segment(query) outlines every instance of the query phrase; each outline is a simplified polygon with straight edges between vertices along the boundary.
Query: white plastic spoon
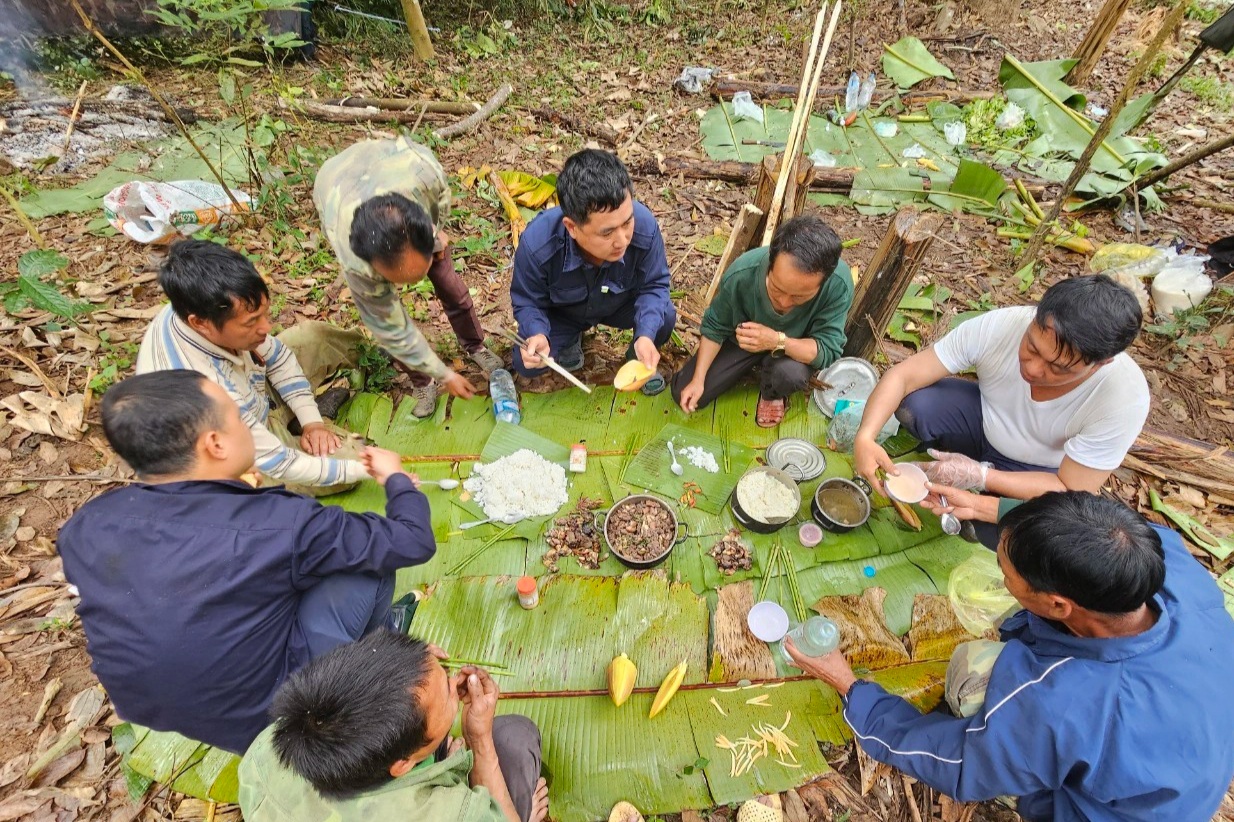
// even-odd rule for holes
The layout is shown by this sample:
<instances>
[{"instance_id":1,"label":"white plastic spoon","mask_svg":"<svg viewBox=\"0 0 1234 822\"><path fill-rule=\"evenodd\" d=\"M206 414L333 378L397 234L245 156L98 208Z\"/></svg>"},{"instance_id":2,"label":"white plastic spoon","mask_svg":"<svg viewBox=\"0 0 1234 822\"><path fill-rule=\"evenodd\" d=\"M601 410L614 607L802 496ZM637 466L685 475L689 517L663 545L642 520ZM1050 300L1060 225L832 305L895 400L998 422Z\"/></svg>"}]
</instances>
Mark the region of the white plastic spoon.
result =
<instances>
[{"instance_id":1,"label":"white plastic spoon","mask_svg":"<svg viewBox=\"0 0 1234 822\"><path fill-rule=\"evenodd\" d=\"M460 530L466 530L486 524L495 522L499 522L505 525L513 525L525 517L518 514L511 513L499 518L494 517L478 521L463 523L459 525Z\"/></svg>"},{"instance_id":2,"label":"white plastic spoon","mask_svg":"<svg viewBox=\"0 0 1234 822\"><path fill-rule=\"evenodd\" d=\"M672 440L669 440L667 445L672 461L670 469L675 476L683 476L684 470L677 460Z\"/></svg>"},{"instance_id":3,"label":"white plastic spoon","mask_svg":"<svg viewBox=\"0 0 1234 822\"><path fill-rule=\"evenodd\" d=\"M419 481L421 486L428 485L432 485L437 487L442 490L452 490L458 487L460 483L455 479L429 480L422 480Z\"/></svg>"}]
</instances>

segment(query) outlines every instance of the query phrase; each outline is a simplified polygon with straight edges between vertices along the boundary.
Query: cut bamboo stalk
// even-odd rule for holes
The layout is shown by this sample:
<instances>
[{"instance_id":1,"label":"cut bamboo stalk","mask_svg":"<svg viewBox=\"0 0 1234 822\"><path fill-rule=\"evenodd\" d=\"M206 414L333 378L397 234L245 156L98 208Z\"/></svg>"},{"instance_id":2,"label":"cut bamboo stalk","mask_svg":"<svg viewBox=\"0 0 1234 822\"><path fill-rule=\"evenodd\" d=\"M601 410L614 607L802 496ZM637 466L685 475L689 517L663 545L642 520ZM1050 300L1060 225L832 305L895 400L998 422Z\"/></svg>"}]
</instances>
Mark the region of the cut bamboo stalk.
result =
<instances>
[{"instance_id":1,"label":"cut bamboo stalk","mask_svg":"<svg viewBox=\"0 0 1234 822\"><path fill-rule=\"evenodd\" d=\"M400 0L410 35L415 55L423 62L434 58L435 54L426 22L418 0Z\"/></svg>"},{"instance_id":2,"label":"cut bamboo stalk","mask_svg":"<svg viewBox=\"0 0 1234 822\"><path fill-rule=\"evenodd\" d=\"M1166 39L1171 36L1181 21L1190 4L1180 1L1167 17L1127 77L1123 88L1111 105L1107 114L1093 134L1083 153L1077 161L1054 202L1045 220L1036 227L1022 261L1023 266L1033 266L1052 228L1056 225L1066 201L1088 170L1092 159L1099 148L1105 146L1109 151L1114 152L1105 141L1120 113L1133 94L1140 79L1151 64Z\"/></svg>"},{"instance_id":3,"label":"cut bamboo stalk","mask_svg":"<svg viewBox=\"0 0 1234 822\"><path fill-rule=\"evenodd\" d=\"M955 103L962 106L975 100L993 99L998 93L991 91L931 89L927 90L912 90L900 93L875 91L871 104L875 106L884 101L898 98L906 105L910 105L941 100ZM742 80L735 78L724 78L717 81L712 96L722 100L730 99L737 92L748 91L754 100L767 99L777 99L798 95L799 85ZM846 88L842 86L820 86L818 96L826 100L846 95Z\"/></svg>"},{"instance_id":4,"label":"cut bamboo stalk","mask_svg":"<svg viewBox=\"0 0 1234 822\"><path fill-rule=\"evenodd\" d=\"M715 273L706 292L703 304L704 309L710 305L724 273L734 260L748 249L763 213L756 205L744 204L735 221L724 250L718 262Z\"/></svg>"},{"instance_id":5,"label":"cut bamboo stalk","mask_svg":"<svg viewBox=\"0 0 1234 822\"><path fill-rule=\"evenodd\" d=\"M1078 61L1065 78L1066 82L1073 85L1084 85L1098 63L1126 10L1130 4L1130 0L1106 0L1093 24L1072 56Z\"/></svg>"},{"instance_id":6,"label":"cut bamboo stalk","mask_svg":"<svg viewBox=\"0 0 1234 822\"><path fill-rule=\"evenodd\" d=\"M805 63L780 169L770 207L767 211L767 219L761 244L768 245L778 222L778 214L783 202L791 160L795 155L795 147L797 143L797 135L803 116L808 122L809 111L806 101L809 87L812 83L814 65L826 17L827 1L823 0L823 4L817 13L810 46Z\"/></svg>"}]
</instances>

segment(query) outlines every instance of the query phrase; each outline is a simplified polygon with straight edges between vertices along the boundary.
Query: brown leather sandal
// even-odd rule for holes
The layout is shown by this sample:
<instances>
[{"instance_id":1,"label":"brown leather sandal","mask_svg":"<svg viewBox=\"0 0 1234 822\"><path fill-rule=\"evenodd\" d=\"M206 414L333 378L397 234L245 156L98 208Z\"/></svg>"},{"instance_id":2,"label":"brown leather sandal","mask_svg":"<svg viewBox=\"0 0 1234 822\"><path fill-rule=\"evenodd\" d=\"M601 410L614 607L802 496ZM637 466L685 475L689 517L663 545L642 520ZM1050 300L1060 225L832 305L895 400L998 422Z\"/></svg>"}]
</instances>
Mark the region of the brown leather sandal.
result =
<instances>
[{"instance_id":1,"label":"brown leather sandal","mask_svg":"<svg viewBox=\"0 0 1234 822\"><path fill-rule=\"evenodd\" d=\"M787 408L787 398L770 399L760 396L756 408L756 422L759 427L766 428L772 428L778 425L784 419Z\"/></svg>"}]
</instances>

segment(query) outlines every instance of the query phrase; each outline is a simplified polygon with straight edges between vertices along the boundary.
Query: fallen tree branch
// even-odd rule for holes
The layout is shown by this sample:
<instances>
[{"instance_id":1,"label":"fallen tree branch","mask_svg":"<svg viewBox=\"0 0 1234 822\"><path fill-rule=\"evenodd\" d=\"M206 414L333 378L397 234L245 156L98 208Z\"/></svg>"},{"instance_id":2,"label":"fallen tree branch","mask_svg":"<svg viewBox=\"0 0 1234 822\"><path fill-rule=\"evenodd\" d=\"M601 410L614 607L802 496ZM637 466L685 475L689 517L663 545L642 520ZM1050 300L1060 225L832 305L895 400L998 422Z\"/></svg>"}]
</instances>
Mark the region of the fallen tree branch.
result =
<instances>
[{"instance_id":1,"label":"fallen tree branch","mask_svg":"<svg viewBox=\"0 0 1234 822\"><path fill-rule=\"evenodd\" d=\"M455 102L390 98L345 97L322 100L322 104L331 106L353 108L373 108L391 111L417 111L422 108L429 113L467 115L478 111L481 106L473 102Z\"/></svg>"},{"instance_id":2,"label":"fallen tree branch","mask_svg":"<svg viewBox=\"0 0 1234 822\"><path fill-rule=\"evenodd\" d=\"M485 104L471 115L456 123L435 131L435 136L439 139L448 139L465 134L473 130L482 122L492 116L497 109L502 105L512 92L512 86L504 83Z\"/></svg>"},{"instance_id":3,"label":"fallen tree branch","mask_svg":"<svg viewBox=\"0 0 1234 822\"><path fill-rule=\"evenodd\" d=\"M537 119L554 124L565 130L591 137L612 147L616 147L619 139L618 133L614 130L601 124L590 123L574 117L546 108L529 109L531 114Z\"/></svg>"},{"instance_id":4,"label":"fallen tree branch","mask_svg":"<svg viewBox=\"0 0 1234 822\"><path fill-rule=\"evenodd\" d=\"M70 147L72 135L75 128L86 88L88 84L88 80L83 80L80 86L70 115L61 155L67 154Z\"/></svg>"},{"instance_id":5,"label":"fallen tree branch","mask_svg":"<svg viewBox=\"0 0 1234 822\"><path fill-rule=\"evenodd\" d=\"M297 112L314 119L332 122L348 123L361 122L396 122L408 124L418 123L422 112L418 111L352 107L306 100L289 101L280 97L278 102L281 109Z\"/></svg>"},{"instance_id":6,"label":"fallen tree branch","mask_svg":"<svg viewBox=\"0 0 1234 822\"><path fill-rule=\"evenodd\" d=\"M1139 188L1144 188L1165 179L1172 174L1182 169L1219 152L1234 146L1234 132L1225 137L1202 146L1163 167L1148 174L1136 182Z\"/></svg>"}]
</instances>

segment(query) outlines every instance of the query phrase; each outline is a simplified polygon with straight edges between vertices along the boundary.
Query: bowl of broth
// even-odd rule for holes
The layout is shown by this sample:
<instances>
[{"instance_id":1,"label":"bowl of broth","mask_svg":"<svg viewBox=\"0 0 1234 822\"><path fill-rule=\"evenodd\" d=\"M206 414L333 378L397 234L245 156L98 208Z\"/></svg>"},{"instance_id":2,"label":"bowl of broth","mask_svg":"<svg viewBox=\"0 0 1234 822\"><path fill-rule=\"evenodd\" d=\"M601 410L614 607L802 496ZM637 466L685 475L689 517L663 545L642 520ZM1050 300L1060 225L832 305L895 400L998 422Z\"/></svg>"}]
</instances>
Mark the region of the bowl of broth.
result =
<instances>
[{"instance_id":1,"label":"bowl of broth","mask_svg":"<svg viewBox=\"0 0 1234 822\"><path fill-rule=\"evenodd\" d=\"M836 533L845 533L865 523L870 516L871 508L868 495L852 481L841 478L830 478L820 483L814 495L811 507L813 518L823 529Z\"/></svg>"}]
</instances>

